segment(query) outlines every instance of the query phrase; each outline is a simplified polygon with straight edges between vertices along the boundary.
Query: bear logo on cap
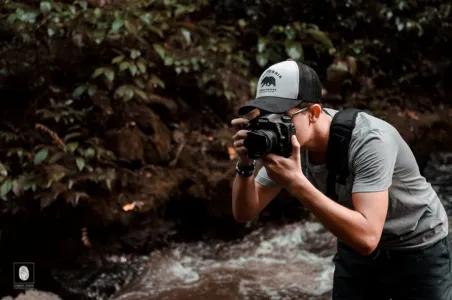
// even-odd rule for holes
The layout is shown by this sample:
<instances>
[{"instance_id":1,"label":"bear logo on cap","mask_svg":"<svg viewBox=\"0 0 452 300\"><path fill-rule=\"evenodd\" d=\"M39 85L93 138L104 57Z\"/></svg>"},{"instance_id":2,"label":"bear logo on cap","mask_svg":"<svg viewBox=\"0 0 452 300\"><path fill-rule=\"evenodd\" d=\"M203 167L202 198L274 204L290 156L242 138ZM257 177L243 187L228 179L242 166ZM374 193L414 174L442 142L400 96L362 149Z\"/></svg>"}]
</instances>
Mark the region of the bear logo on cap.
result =
<instances>
[{"instance_id":1,"label":"bear logo on cap","mask_svg":"<svg viewBox=\"0 0 452 300\"><path fill-rule=\"evenodd\" d=\"M272 76L268 76L264 78L263 79L261 83L261 87L268 86L272 86L270 85L276 86L276 81L274 77Z\"/></svg>"}]
</instances>

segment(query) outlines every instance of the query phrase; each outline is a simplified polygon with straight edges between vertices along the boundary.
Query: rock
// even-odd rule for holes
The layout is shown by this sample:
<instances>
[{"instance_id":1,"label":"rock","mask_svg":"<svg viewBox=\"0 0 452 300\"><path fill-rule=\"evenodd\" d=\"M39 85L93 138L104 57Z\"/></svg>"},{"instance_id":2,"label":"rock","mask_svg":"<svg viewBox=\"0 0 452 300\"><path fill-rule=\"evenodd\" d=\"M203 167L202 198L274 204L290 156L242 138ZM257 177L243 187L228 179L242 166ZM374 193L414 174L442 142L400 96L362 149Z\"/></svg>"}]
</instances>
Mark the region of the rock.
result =
<instances>
[{"instance_id":1,"label":"rock","mask_svg":"<svg viewBox=\"0 0 452 300\"><path fill-rule=\"evenodd\" d=\"M60 300L62 299L58 296L52 293L45 292L37 290L28 290L23 293L19 294L15 299L10 296L5 297L0 300L38 300L36 299L45 300Z\"/></svg>"},{"instance_id":2,"label":"rock","mask_svg":"<svg viewBox=\"0 0 452 300\"><path fill-rule=\"evenodd\" d=\"M165 162L170 159L171 143L171 138L172 136L171 132L156 113L147 106L134 103L130 103L126 108L125 113L126 114L125 119L130 120L130 122L135 122L136 124L146 136L145 135L144 153L144 157L147 163L156 163Z\"/></svg>"},{"instance_id":3,"label":"rock","mask_svg":"<svg viewBox=\"0 0 452 300\"><path fill-rule=\"evenodd\" d=\"M138 128L135 127L131 128L124 128L107 133L109 141L110 147L116 155L118 159L130 162L136 162L138 161L142 163L144 162L144 147L143 143L142 134Z\"/></svg>"}]
</instances>

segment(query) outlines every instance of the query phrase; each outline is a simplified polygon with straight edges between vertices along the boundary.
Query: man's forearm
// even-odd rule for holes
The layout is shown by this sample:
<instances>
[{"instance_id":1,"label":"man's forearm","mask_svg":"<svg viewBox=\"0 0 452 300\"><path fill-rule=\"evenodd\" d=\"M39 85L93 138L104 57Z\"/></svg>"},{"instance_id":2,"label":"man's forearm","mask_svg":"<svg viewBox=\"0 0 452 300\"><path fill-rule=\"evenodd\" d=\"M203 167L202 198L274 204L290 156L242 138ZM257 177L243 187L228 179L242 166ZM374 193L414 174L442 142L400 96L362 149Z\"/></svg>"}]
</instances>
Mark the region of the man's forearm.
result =
<instances>
[{"instance_id":1,"label":"man's forearm","mask_svg":"<svg viewBox=\"0 0 452 300\"><path fill-rule=\"evenodd\" d=\"M342 240L361 254L366 255L373 251L376 244L375 237L370 230L370 227L365 217L360 213L354 210L349 209L337 203L326 196L312 185L305 177L295 181L288 190L301 201L305 207L311 211L322 223L328 229L337 237Z\"/></svg>"},{"instance_id":2,"label":"man's forearm","mask_svg":"<svg viewBox=\"0 0 452 300\"><path fill-rule=\"evenodd\" d=\"M254 176L247 177L243 177L236 175L233 185L232 194L232 207L234 216L236 220L240 222L244 222L249 220L255 217L255 212L257 212L259 207L259 202L255 187Z\"/></svg>"}]
</instances>

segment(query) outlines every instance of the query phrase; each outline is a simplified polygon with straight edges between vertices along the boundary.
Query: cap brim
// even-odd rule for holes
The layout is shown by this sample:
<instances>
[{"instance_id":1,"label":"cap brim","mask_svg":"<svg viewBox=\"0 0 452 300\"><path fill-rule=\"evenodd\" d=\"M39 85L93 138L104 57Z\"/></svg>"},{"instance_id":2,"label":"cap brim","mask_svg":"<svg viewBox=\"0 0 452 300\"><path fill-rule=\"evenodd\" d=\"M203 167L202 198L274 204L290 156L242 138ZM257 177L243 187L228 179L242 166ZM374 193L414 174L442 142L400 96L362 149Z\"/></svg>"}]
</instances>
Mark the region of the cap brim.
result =
<instances>
[{"instance_id":1,"label":"cap brim","mask_svg":"<svg viewBox=\"0 0 452 300\"><path fill-rule=\"evenodd\" d=\"M302 100L292 99L277 97L265 96L267 97L261 97L251 101L245 105L241 107L238 112L240 116L248 113L256 108L272 113L283 113L303 102Z\"/></svg>"}]
</instances>

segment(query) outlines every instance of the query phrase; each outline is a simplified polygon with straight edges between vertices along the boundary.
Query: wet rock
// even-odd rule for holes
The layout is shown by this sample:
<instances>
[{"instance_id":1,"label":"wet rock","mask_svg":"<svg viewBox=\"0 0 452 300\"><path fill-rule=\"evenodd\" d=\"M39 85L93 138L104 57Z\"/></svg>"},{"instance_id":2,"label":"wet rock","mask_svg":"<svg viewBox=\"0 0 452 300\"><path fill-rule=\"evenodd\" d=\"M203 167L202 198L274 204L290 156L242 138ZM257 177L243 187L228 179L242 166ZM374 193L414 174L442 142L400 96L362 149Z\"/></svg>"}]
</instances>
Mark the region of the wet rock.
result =
<instances>
[{"instance_id":1,"label":"wet rock","mask_svg":"<svg viewBox=\"0 0 452 300\"><path fill-rule=\"evenodd\" d=\"M126 105L124 113L124 117L125 121L134 122L141 130L144 134L148 135L152 135L162 130L166 133L170 133L168 129L161 121L158 115L154 113L154 111L145 105L135 103L131 102Z\"/></svg>"},{"instance_id":2,"label":"wet rock","mask_svg":"<svg viewBox=\"0 0 452 300\"><path fill-rule=\"evenodd\" d=\"M125 113L125 119L136 124L143 134L142 136L143 140L143 157L147 163L158 163L168 161L170 158L171 142L171 132L165 124L153 110L146 106L134 103L131 103L126 106Z\"/></svg>"},{"instance_id":3,"label":"wet rock","mask_svg":"<svg viewBox=\"0 0 452 300\"><path fill-rule=\"evenodd\" d=\"M23 293L19 294L16 298L9 296L3 298L0 300L38 300L36 299L45 300L61 300L61 298L53 293L45 292L37 290L28 290Z\"/></svg>"},{"instance_id":4,"label":"wet rock","mask_svg":"<svg viewBox=\"0 0 452 300\"><path fill-rule=\"evenodd\" d=\"M107 135L109 141L110 147L116 155L119 160L127 161L132 163L135 162L144 163L144 145L143 141L142 134L138 128L134 127L132 128L123 128L116 130L110 131Z\"/></svg>"}]
</instances>

